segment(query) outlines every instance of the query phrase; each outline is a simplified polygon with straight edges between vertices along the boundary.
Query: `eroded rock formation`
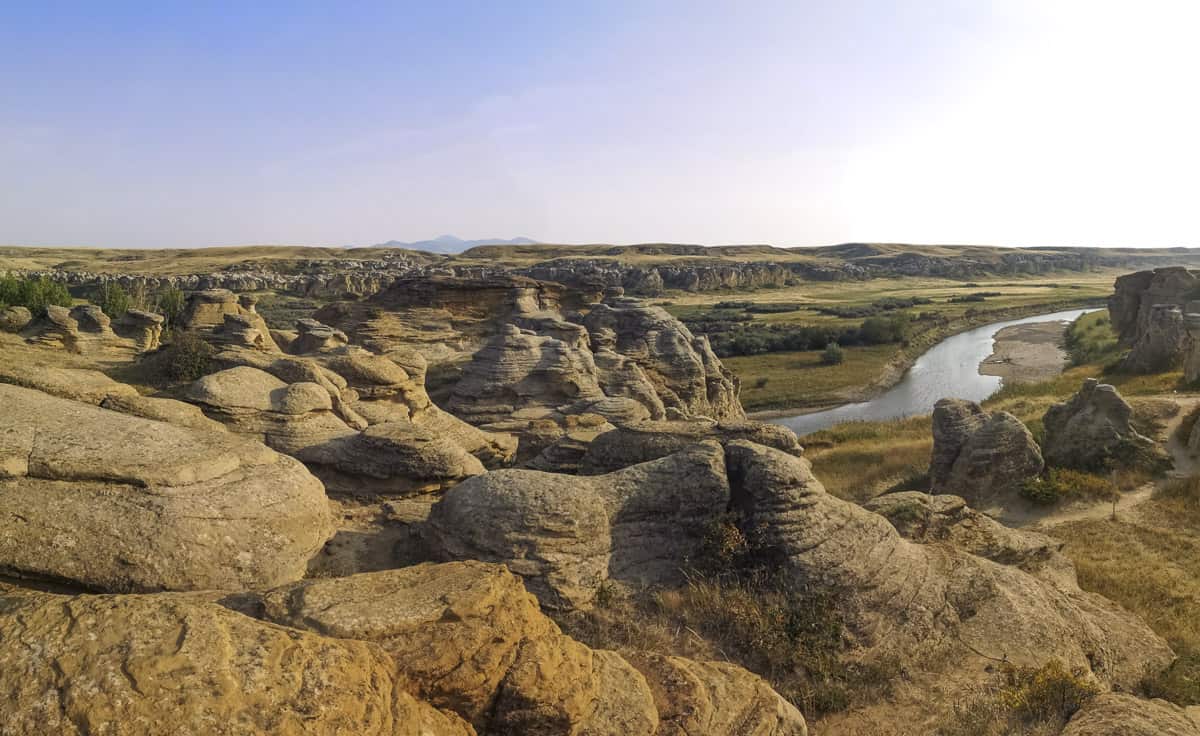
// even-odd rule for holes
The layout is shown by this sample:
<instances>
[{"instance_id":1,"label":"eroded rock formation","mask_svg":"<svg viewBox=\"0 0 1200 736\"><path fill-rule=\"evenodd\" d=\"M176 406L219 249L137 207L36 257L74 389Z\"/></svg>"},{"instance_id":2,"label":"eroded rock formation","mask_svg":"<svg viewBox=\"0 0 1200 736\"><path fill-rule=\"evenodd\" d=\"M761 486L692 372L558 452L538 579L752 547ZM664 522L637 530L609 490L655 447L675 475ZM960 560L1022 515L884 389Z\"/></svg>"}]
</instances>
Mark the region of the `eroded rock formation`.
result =
<instances>
[{"instance_id":1,"label":"eroded rock formation","mask_svg":"<svg viewBox=\"0 0 1200 736\"><path fill-rule=\"evenodd\" d=\"M1112 385L1100 384L1095 378L1087 378L1078 392L1065 402L1056 404L1047 411L1043 421L1045 436L1042 449L1047 464L1088 470L1102 469L1110 465L1130 464L1154 455L1159 451L1155 442L1137 432L1132 423L1133 409Z\"/></svg>"},{"instance_id":2,"label":"eroded rock formation","mask_svg":"<svg viewBox=\"0 0 1200 736\"><path fill-rule=\"evenodd\" d=\"M1100 694L1089 701L1074 715L1062 732L1060 736L1200 736L1200 726L1185 709L1161 699L1141 699L1129 694L1112 692Z\"/></svg>"},{"instance_id":3,"label":"eroded rock formation","mask_svg":"<svg viewBox=\"0 0 1200 736\"><path fill-rule=\"evenodd\" d=\"M932 417L933 447L930 469L930 480L934 492L962 496L971 506L981 509L1001 508L1014 501L1023 484L1041 473L1044 464L1041 451L1029 431L1020 420L1007 412L986 412L977 403L958 399L941 399L936 403Z\"/></svg>"},{"instance_id":4,"label":"eroded rock formation","mask_svg":"<svg viewBox=\"0 0 1200 736\"><path fill-rule=\"evenodd\" d=\"M1178 266L1137 272L1118 277L1108 304L1111 320L1122 344L1130 347L1131 351L1121 364L1123 369L1138 373L1159 372L1177 367L1193 351L1195 344L1187 330L1182 311L1187 303L1200 295L1200 273Z\"/></svg>"},{"instance_id":5,"label":"eroded rock formation","mask_svg":"<svg viewBox=\"0 0 1200 736\"><path fill-rule=\"evenodd\" d=\"M444 559L475 559L503 562L525 579L528 587L548 607L562 608L588 606L605 580L633 583L672 583L680 581L684 561L699 554L710 522L724 511L729 501L723 454L718 443L708 442L674 455L601 476L575 477L529 470L499 470L468 480L449 490L432 509L426 531L432 549Z\"/></svg>"},{"instance_id":6,"label":"eroded rock formation","mask_svg":"<svg viewBox=\"0 0 1200 736\"><path fill-rule=\"evenodd\" d=\"M738 419L746 416L738 399L737 378L724 368L704 336L696 337L681 323L660 307L649 306L639 300L613 295L590 309L583 322L589 333L593 352L610 350L631 360L640 367L665 407L673 408L686 415L711 417L717 419Z\"/></svg>"},{"instance_id":7,"label":"eroded rock formation","mask_svg":"<svg viewBox=\"0 0 1200 736\"><path fill-rule=\"evenodd\" d=\"M885 518L826 493L804 459L739 440L726 446L733 507L741 511L746 528L759 530L762 548L800 583L838 591L842 612L860 657L897 657L919 668L944 668L981 673L992 659L1036 667L1055 656L1069 667L1091 672L1102 683L1127 689L1174 658L1166 643L1138 618L1105 599L1058 580L1050 581L946 545L915 544L901 537Z\"/></svg>"},{"instance_id":8,"label":"eroded rock formation","mask_svg":"<svg viewBox=\"0 0 1200 736\"><path fill-rule=\"evenodd\" d=\"M127 415L11 385L0 385L0 538L0 568L14 575L68 582L94 589L116 591L230 589L275 585L302 577L307 563L333 532L322 486L298 462L251 441L226 433L192 429Z\"/></svg>"}]
</instances>

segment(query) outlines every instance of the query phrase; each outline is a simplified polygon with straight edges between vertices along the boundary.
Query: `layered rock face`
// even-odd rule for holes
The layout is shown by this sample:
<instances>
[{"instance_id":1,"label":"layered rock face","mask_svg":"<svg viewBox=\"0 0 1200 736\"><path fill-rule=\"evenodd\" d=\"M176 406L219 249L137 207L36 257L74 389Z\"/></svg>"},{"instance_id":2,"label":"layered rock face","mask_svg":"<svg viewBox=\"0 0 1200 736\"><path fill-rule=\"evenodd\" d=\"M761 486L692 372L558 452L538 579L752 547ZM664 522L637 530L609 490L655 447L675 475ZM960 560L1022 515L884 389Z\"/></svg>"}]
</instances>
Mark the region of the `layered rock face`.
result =
<instances>
[{"instance_id":1,"label":"layered rock face","mask_svg":"<svg viewBox=\"0 0 1200 736\"><path fill-rule=\"evenodd\" d=\"M958 399L942 399L936 403L932 418L934 444L930 466L931 485L934 492L962 496L971 506L981 509L1001 507L1015 500L1023 484L1041 473L1044 464L1041 451L1029 431L1020 420L1007 412L986 413L977 403Z\"/></svg>"},{"instance_id":2,"label":"layered rock face","mask_svg":"<svg viewBox=\"0 0 1200 736\"><path fill-rule=\"evenodd\" d=\"M641 368L665 407L673 408L686 415L708 416L717 419L738 419L746 416L738 399L737 378L723 367L711 348L706 337L697 337L662 308L646 305L638 300L614 295L592 308L582 322L590 334L592 351L610 350L633 361Z\"/></svg>"},{"instance_id":3,"label":"layered rock face","mask_svg":"<svg viewBox=\"0 0 1200 736\"><path fill-rule=\"evenodd\" d=\"M1200 726L1185 709L1161 699L1144 700L1128 694L1114 692L1100 694L1085 704L1072 718L1062 732L1060 736L1200 736Z\"/></svg>"},{"instance_id":4,"label":"layered rock face","mask_svg":"<svg viewBox=\"0 0 1200 736\"><path fill-rule=\"evenodd\" d=\"M353 336L355 342L376 353L385 354L398 348L417 348L431 363L458 360L474 352L500 327L511 322L514 315L558 311L565 291L561 285L516 276L500 275L479 278L436 276L396 279L388 288L364 301L334 303L323 308L312 316L322 323L336 327Z\"/></svg>"},{"instance_id":5,"label":"layered rock face","mask_svg":"<svg viewBox=\"0 0 1200 736\"><path fill-rule=\"evenodd\" d=\"M263 595L263 618L282 625L309 629L332 637L377 642L398 667L401 686L439 708L465 718L482 734L647 734L716 733L797 736L806 732L803 717L757 677L735 666L649 654L619 655L615 652L591 650L566 636L538 608L536 601L504 567L473 562L413 567L334 580L306 581Z\"/></svg>"},{"instance_id":6,"label":"layered rock face","mask_svg":"<svg viewBox=\"0 0 1200 736\"><path fill-rule=\"evenodd\" d=\"M678 583L683 561L698 554L710 522L724 512L729 498L721 446L711 441L674 455L601 476L574 477L529 470L499 470L468 480L449 490L433 508L425 531L432 549L444 559L477 559L502 562L525 579L528 587L546 606L566 609L588 605L606 580L633 583Z\"/></svg>"},{"instance_id":7,"label":"layered rock face","mask_svg":"<svg viewBox=\"0 0 1200 736\"><path fill-rule=\"evenodd\" d=\"M64 581L95 589L114 591L228 589L274 585L302 577L308 561L333 533L322 485L296 461L231 434L192 429L130 416L14 386L0 387L0 509L0 568L19 576Z\"/></svg>"},{"instance_id":8,"label":"layered rock face","mask_svg":"<svg viewBox=\"0 0 1200 736\"><path fill-rule=\"evenodd\" d=\"M592 403L606 396L599 386L596 366L589 351L560 339L538 335L508 324L482 348L464 370L462 379L456 384L447 406L449 410L474 424L487 424L507 419L517 412L551 411L579 402Z\"/></svg>"},{"instance_id":9,"label":"layered rock face","mask_svg":"<svg viewBox=\"0 0 1200 736\"><path fill-rule=\"evenodd\" d=\"M206 289L189 294L184 310L179 320L179 329L200 332L211 342L220 345L242 346L279 353L279 349L272 339L269 328L256 310L254 297L247 294L238 295L227 289Z\"/></svg>"},{"instance_id":10,"label":"layered rock face","mask_svg":"<svg viewBox=\"0 0 1200 736\"><path fill-rule=\"evenodd\" d=\"M1114 463L1119 464L1131 462L1158 451L1154 441L1138 433L1131 424L1132 408L1110 384L1100 384L1096 379L1088 378L1080 390L1066 402L1056 404L1047 411L1043 421L1045 432L1043 452L1047 465L1095 470Z\"/></svg>"},{"instance_id":11,"label":"layered rock face","mask_svg":"<svg viewBox=\"0 0 1200 736\"><path fill-rule=\"evenodd\" d=\"M484 464L500 465L512 458L515 443L504 437L483 432L433 406L420 382L394 361L353 347L342 346L311 356L281 356L248 349L228 349L216 355L217 364L234 366L199 379L187 389L187 397L234 431L264 441L268 446L301 459L325 484L330 493L372 496L403 496L440 490L485 470ZM423 362L408 355L410 369L423 379Z\"/></svg>"},{"instance_id":12,"label":"layered rock face","mask_svg":"<svg viewBox=\"0 0 1200 736\"><path fill-rule=\"evenodd\" d=\"M1182 267L1166 267L1117 277L1108 305L1112 322L1122 344L1130 347L1131 351L1122 364L1124 370L1141 373L1161 372L1178 366L1193 350L1195 344L1187 331L1182 311L1186 303L1200 295L1200 274Z\"/></svg>"},{"instance_id":13,"label":"layered rock face","mask_svg":"<svg viewBox=\"0 0 1200 736\"><path fill-rule=\"evenodd\" d=\"M68 596L0 588L0 681L11 712L0 730L25 736L95 733L157 734L435 736L518 733L545 736L570 733L622 736L666 736L688 732L804 736L805 719L758 677L734 666L647 654L623 655L590 649L563 635L510 573L495 565L456 562L309 582L217 600L212 595Z\"/></svg>"},{"instance_id":14,"label":"layered rock face","mask_svg":"<svg viewBox=\"0 0 1200 736\"><path fill-rule=\"evenodd\" d=\"M7 590L0 595L0 654L7 665L0 674L0 686L6 694L6 717L0 733L28 736L108 733L144 736L277 736L362 734L366 736L467 736L474 733L460 718L439 711L400 688L394 665L378 646L366 642L329 637L263 623L203 599L175 594L73 597Z\"/></svg>"},{"instance_id":15,"label":"layered rock face","mask_svg":"<svg viewBox=\"0 0 1200 736\"><path fill-rule=\"evenodd\" d=\"M1166 643L1135 616L1099 596L1081 591L1068 581L1033 576L1020 569L985 559L948 545L921 545L903 539L885 518L826 493L804 459L739 440L726 446L733 507L741 511L746 528L760 530L762 554L772 555L797 582L838 591L846 621L860 657L894 656L919 668L940 667L982 672L991 657L1020 665L1038 666L1054 656L1070 667L1091 672L1101 682L1126 689L1174 659Z\"/></svg>"}]
</instances>

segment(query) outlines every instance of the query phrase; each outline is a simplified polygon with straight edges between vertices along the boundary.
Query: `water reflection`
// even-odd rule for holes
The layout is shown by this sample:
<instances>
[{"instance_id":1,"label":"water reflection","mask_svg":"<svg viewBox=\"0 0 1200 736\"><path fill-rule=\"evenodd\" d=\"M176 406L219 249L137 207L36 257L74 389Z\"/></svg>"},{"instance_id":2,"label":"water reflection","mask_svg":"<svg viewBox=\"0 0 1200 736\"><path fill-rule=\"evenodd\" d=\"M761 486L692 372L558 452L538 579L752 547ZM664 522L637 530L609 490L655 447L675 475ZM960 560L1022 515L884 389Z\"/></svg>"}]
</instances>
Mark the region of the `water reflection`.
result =
<instances>
[{"instance_id":1,"label":"water reflection","mask_svg":"<svg viewBox=\"0 0 1200 736\"><path fill-rule=\"evenodd\" d=\"M1034 316L1026 318L989 324L949 337L921 355L899 383L876 399L866 402L843 405L829 410L796 416L775 418L768 421L787 426L801 436L845 421L890 419L930 413L937 400L948 396L982 402L1000 387L1001 377L979 374L979 364L993 351L994 337L999 330L1013 325L1056 321L1069 322L1094 309L1079 309Z\"/></svg>"}]
</instances>

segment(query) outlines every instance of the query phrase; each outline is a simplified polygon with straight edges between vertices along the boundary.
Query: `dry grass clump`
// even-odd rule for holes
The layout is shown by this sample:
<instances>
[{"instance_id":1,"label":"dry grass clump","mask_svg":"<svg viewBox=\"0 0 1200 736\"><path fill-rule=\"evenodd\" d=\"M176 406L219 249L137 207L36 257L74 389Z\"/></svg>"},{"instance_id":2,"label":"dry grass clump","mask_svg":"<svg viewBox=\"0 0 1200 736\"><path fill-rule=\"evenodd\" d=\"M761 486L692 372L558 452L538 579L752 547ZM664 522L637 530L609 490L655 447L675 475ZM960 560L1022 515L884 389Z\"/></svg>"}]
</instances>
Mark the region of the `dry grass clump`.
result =
<instances>
[{"instance_id":1,"label":"dry grass clump","mask_svg":"<svg viewBox=\"0 0 1200 736\"><path fill-rule=\"evenodd\" d=\"M624 594L606 587L592 610L564 615L558 622L569 635L595 648L654 651L703 659L718 659L736 663L762 676L809 719L873 701L887 695L899 669L894 663L857 663L845 658L846 635L837 592L809 589L773 573L769 563L751 551L751 546L732 520L712 526L706 553L687 574L687 583L676 589L655 589Z\"/></svg>"},{"instance_id":2,"label":"dry grass clump","mask_svg":"<svg viewBox=\"0 0 1200 736\"><path fill-rule=\"evenodd\" d=\"M924 416L892 421L845 423L805 436L802 441L806 448L806 456L812 461L814 472L829 492L837 497L861 503L887 490L913 489L926 490L929 486L926 479L932 448L931 417Z\"/></svg>"},{"instance_id":3,"label":"dry grass clump","mask_svg":"<svg viewBox=\"0 0 1200 736\"><path fill-rule=\"evenodd\" d=\"M1017 667L1006 664L1001 666L990 683L980 688L970 697L954 706L952 718L937 731L938 736L1008 736L1036 734L1058 734L1073 714L1100 691L1098 686L1084 678L1083 673L1070 671L1058 660L1052 659L1040 668Z\"/></svg>"},{"instance_id":4,"label":"dry grass clump","mask_svg":"<svg viewBox=\"0 0 1200 736\"><path fill-rule=\"evenodd\" d=\"M1050 505L1064 501L1087 500L1113 501L1120 492L1114 477L1063 468L1053 468L1043 476L1031 479L1022 485L1020 492L1022 496L1037 504Z\"/></svg>"}]
</instances>

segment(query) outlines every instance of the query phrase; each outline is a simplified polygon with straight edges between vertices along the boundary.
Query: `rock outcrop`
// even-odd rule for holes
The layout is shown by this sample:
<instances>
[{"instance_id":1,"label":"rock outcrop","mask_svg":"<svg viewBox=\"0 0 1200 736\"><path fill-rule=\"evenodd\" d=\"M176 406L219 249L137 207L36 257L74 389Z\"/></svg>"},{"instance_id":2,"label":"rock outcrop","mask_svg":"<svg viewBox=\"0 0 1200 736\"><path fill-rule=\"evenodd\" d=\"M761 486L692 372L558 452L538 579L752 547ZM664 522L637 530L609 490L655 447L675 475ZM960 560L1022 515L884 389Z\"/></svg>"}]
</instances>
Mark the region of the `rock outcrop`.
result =
<instances>
[{"instance_id":1,"label":"rock outcrop","mask_svg":"<svg viewBox=\"0 0 1200 736\"><path fill-rule=\"evenodd\" d=\"M343 331L323 324L312 318L303 318L296 322L296 337L286 345L286 351L295 354L326 352L348 345L350 340Z\"/></svg>"},{"instance_id":2,"label":"rock outcrop","mask_svg":"<svg viewBox=\"0 0 1200 736\"><path fill-rule=\"evenodd\" d=\"M1066 402L1056 404L1047 411L1043 420L1045 432L1043 455L1048 465L1091 470L1101 469L1108 466L1133 463L1160 452L1154 441L1138 433L1132 424L1132 409L1113 386L1099 383L1096 379L1088 378L1080 390Z\"/></svg>"},{"instance_id":3,"label":"rock outcrop","mask_svg":"<svg viewBox=\"0 0 1200 736\"><path fill-rule=\"evenodd\" d=\"M256 299L247 293L239 295L227 289L206 289L189 294L178 324L179 329L198 332L215 344L247 347L272 352L281 352L273 340L268 326L256 309Z\"/></svg>"},{"instance_id":4,"label":"rock outcrop","mask_svg":"<svg viewBox=\"0 0 1200 736\"><path fill-rule=\"evenodd\" d=\"M499 470L467 480L448 491L432 509L425 532L431 547L442 559L477 559L504 563L525 579L527 587L548 607L565 609L588 606L605 580L621 583L677 583L686 561L699 553L710 525L728 506L728 491L721 445L710 441L674 455L604 475L575 477L529 470Z\"/></svg>"},{"instance_id":5,"label":"rock outcrop","mask_svg":"<svg viewBox=\"0 0 1200 736\"><path fill-rule=\"evenodd\" d=\"M505 420L517 412L541 411L548 413L579 402L592 403L605 396L599 385L596 367L589 350L556 338L536 334L509 324L486 344L463 370L463 375L453 390L446 409L474 424L484 425Z\"/></svg>"},{"instance_id":6,"label":"rock outcrop","mask_svg":"<svg viewBox=\"0 0 1200 736\"><path fill-rule=\"evenodd\" d=\"M1166 267L1124 275L1117 278L1108 304L1111 320L1122 344L1132 348L1122 363L1122 369L1136 373L1154 373L1177 367L1194 349L1194 341L1188 333L1182 311L1187 302L1200 296L1200 273L1182 267Z\"/></svg>"},{"instance_id":7,"label":"rock outcrop","mask_svg":"<svg viewBox=\"0 0 1200 736\"><path fill-rule=\"evenodd\" d=\"M583 322L589 333L593 352L610 350L631 360L640 367L665 407L676 409L686 415L706 416L718 419L741 419L746 415L738 399L739 388L736 377L724 368L704 336L696 337L680 322L660 307L647 305L639 300L622 296L613 296L591 308Z\"/></svg>"},{"instance_id":8,"label":"rock outcrop","mask_svg":"<svg viewBox=\"0 0 1200 736\"><path fill-rule=\"evenodd\" d=\"M69 309L51 304L36 318L24 321L19 333L32 345L91 355L105 355L124 360L133 358L136 354L150 351L159 347L163 319L161 315L131 310L115 323L96 305L84 304Z\"/></svg>"},{"instance_id":9,"label":"rock outcrop","mask_svg":"<svg viewBox=\"0 0 1200 736\"><path fill-rule=\"evenodd\" d=\"M274 585L297 579L333 531L322 486L296 461L232 434L192 429L130 416L16 386L0 385L0 538L0 569L13 575L54 580L107 591L230 589Z\"/></svg>"},{"instance_id":10,"label":"rock outcrop","mask_svg":"<svg viewBox=\"0 0 1200 736\"><path fill-rule=\"evenodd\" d=\"M1029 431L1020 420L1007 412L986 412L977 403L958 399L942 399L936 402L932 418L933 447L930 465L930 479L933 492L962 496L972 507L984 510L1004 507L1015 500L1023 484L1041 473L1044 465L1040 449Z\"/></svg>"},{"instance_id":11,"label":"rock outcrop","mask_svg":"<svg viewBox=\"0 0 1200 736\"><path fill-rule=\"evenodd\" d=\"M1065 543L1041 533L1011 528L968 506L963 498L951 495L933 495L921 492L909 491L881 495L864 504L864 508L879 514L889 521L904 538L919 543L946 543L975 555L1003 564L1017 567L1031 574L1068 587L1077 585L1074 563L1062 552Z\"/></svg>"},{"instance_id":12,"label":"rock outcrop","mask_svg":"<svg viewBox=\"0 0 1200 736\"><path fill-rule=\"evenodd\" d=\"M896 527L881 515L826 494L803 458L741 439L724 445L710 441L670 456L600 476L574 478L520 470L498 471L469 480L448 492L434 507L424 531L435 553L446 558L500 561L522 577L547 608L588 607L602 583L671 586L702 553L705 534L733 512L755 558L775 566L776 574L805 590L827 592L845 626L846 658L861 662L899 661L904 667L939 676L953 669L955 682L983 681L993 660L1038 667L1051 657L1092 674L1103 685L1127 689L1169 664L1173 656L1166 643L1137 618L1102 597L1081 591L1054 543L1038 535L1010 532L976 514L941 500L917 512L928 512L923 527L902 520L914 505L892 507ZM898 525L921 544L902 537Z\"/></svg>"},{"instance_id":13,"label":"rock outcrop","mask_svg":"<svg viewBox=\"0 0 1200 736\"><path fill-rule=\"evenodd\" d=\"M1192 346L1182 310L1179 306L1171 304L1156 304L1151 306L1128 354L1121 362L1121 369L1127 372L1141 374L1159 373L1178 368L1191 351Z\"/></svg>"},{"instance_id":14,"label":"rock outcrop","mask_svg":"<svg viewBox=\"0 0 1200 736\"><path fill-rule=\"evenodd\" d=\"M1074 715L1062 732L1060 736L1200 736L1200 726L1185 709L1161 699L1145 700L1126 693L1103 693L1091 699Z\"/></svg>"},{"instance_id":15,"label":"rock outcrop","mask_svg":"<svg viewBox=\"0 0 1200 736\"><path fill-rule=\"evenodd\" d=\"M502 464L512 457L513 445L502 437L485 433L438 409L430 402L422 386L394 361L354 348L340 348L314 357L282 356L242 348L224 350L215 357L219 364L235 366L204 377L189 386L186 396L235 432L250 436L303 461L323 481L330 494L378 496L404 496L441 490L485 470L484 463Z\"/></svg>"},{"instance_id":16,"label":"rock outcrop","mask_svg":"<svg viewBox=\"0 0 1200 736\"><path fill-rule=\"evenodd\" d=\"M354 342L378 354L386 354L398 348L415 348L433 363L458 360L474 353L503 325L511 323L515 315L557 311L561 307L565 289L561 285L505 274L478 277L434 275L397 279L384 290L365 300L330 304L312 315L320 322L343 330Z\"/></svg>"},{"instance_id":17,"label":"rock outcrop","mask_svg":"<svg viewBox=\"0 0 1200 736\"><path fill-rule=\"evenodd\" d=\"M340 639L376 641L397 665L403 687L443 710L459 714L483 734L656 734L705 733L797 735L806 733L803 717L758 678L734 666L646 654L624 657L614 652L591 650L562 634L513 575L500 566L468 562L414 567L325 581L306 581L263 595L263 617L278 624L308 629Z\"/></svg>"},{"instance_id":18,"label":"rock outcrop","mask_svg":"<svg viewBox=\"0 0 1200 736\"><path fill-rule=\"evenodd\" d=\"M238 433L258 440L272 448L290 455L297 455L304 450L338 439L351 436L356 432L333 412L333 405L328 391L317 383L304 381L287 383L262 370L246 366L239 366L204 376L193 383L186 390L187 400L200 405L208 415Z\"/></svg>"},{"instance_id":19,"label":"rock outcrop","mask_svg":"<svg viewBox=\"0 0 1200 736\"><path fill-rule=\"evenodd\" d=\"M8 332L18 332L32 321L32 315L29 309L23 306L11 306L0 309L0 330Z\"/></svg>"},{"instance_id":20,"label":"rock outcrop","mask_svg":"<svg viewBox=\"0 0 1200 736\"><path fill-rule=\"evenodd\" d=\"M780 561L781 570L801 584L836 592L840 611L859 660L893 657L921 669L946 667L977 678L996 659L1022 666L1039 666L1053 656L1071 668L1089 671L1103 684L1127 689L1168 664L1174 657L1165 642L1136 617L1107 600L1059 580L1047 580L947 545L915 544L903 538L885 518L826 493L804 459L740 440L726 446L732 507L741 513L744 528L756 530L760 554Z\"/></svg>"},{"instance_id":21,"label":"rock outcrop","mask_svg":"<svg viewBox=\"0 0 1200 736\"><path fill-rule=\"evenodd\" d=\"M395 665L379 646L367 642L325 636L263 623L199 597L180 594L67 596L9 589L0 591L0 691L5 692L5 715L0 734L16 736L77 736L100 733L159 736L469 736L475 732L457 716L439 711L401 688Z\"/></svg>"},{"instance_id":22,"label":"rock outcrop","mask_svg":"<svg viewBox=\"0 0 1200 736\"><path fill-rule=\"evenodd\" d=\"M747 440L798 456L804 453L794 432L787 427L748 420L719 422L709 419L701 418L688 420L646 421L627 425L597 437L589 446L580 464L581 472L591 475L610 472L648 461L662 458L707 441L716 441L723 444L737 440Z\"/></svg>"}]
</instances>

